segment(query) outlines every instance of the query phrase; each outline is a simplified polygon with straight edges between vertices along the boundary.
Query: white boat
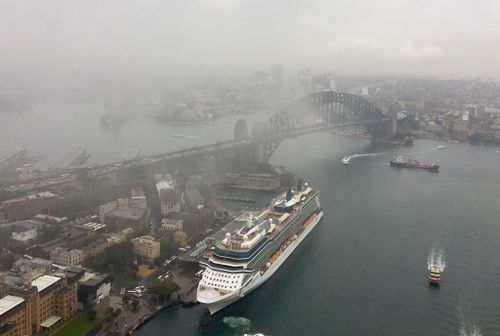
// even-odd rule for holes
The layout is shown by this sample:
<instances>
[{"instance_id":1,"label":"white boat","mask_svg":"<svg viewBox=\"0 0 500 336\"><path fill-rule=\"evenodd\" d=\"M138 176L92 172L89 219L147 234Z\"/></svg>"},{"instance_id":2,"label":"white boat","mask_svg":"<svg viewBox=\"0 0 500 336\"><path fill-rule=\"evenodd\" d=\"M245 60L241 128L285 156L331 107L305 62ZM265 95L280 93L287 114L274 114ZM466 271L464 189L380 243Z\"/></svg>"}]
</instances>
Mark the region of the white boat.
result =
<instances>
[{"instance_id":1,"label":"white boat","mask_svg":"<svg viewBox=\"0 0 500 336\"><path fill-rule=\"evenodd\" d=\"M207 305L209 312L213 314L248 294L271 277L321 220L323 213L319 203L318 192L305 184L305 191L299 185L296 191L289 191L281 195L257 216L249 215L246 222L237 230L232 233L226 233L225 238L217 243L210 260L199 263L206 268L197 290L197 301Z\"/></svg>"}]
</instances>

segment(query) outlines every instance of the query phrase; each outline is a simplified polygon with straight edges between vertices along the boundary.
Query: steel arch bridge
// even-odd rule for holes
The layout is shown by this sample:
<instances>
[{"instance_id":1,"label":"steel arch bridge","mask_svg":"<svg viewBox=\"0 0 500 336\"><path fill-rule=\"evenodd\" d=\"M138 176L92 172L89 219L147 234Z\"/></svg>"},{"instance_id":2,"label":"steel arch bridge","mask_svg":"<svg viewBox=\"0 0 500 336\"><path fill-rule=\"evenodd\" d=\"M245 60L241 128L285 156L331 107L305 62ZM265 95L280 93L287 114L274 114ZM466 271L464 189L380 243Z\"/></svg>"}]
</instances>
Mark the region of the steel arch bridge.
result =
<instances>
[{"instance_id":1,"label":"steel arch bridge","mask_svg":"<svg viewBox=\"0 0 500 336\"><path fill-rule=\"evenodd\" d=\"M257 155L260 161L267 161L284 138L296 137L304 134L330 130L337 128L351 126L365 126L374 138L384 138L390 135L393 130L392 116L383 113L375 106L362 97L347 93L327 91L309 95L294 102L275 114L265 122L263 126L253 133L252 140L260 145L260 151Z\"/></svg>"}]
</instances>

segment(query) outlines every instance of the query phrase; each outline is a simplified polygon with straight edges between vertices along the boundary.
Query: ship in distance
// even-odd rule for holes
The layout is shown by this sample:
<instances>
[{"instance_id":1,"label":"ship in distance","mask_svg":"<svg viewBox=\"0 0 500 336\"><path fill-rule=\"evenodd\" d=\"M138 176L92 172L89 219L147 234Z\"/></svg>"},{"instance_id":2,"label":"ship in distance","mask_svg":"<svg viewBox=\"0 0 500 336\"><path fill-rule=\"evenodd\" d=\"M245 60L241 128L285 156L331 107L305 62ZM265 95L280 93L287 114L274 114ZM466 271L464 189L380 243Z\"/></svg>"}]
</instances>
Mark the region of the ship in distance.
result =
<instances>
[{"instance_id":1,"label":"ship in distance","mask_svg":"<svg viewBox=\"0 0 500 336\"><path fill-rule=\"evenodd\" d=\"M221 241L216 242L215 248L208 260L199 263L205 270L197 288L197 301L207 305L209 312L213 314L243 297L258 287L271 277L314 228L322 218L323 212L319 202L319 195L318 191L299 181L296 189L286 191L273 200L270 205L257 215L248 215L245 221L240 228L231 233L227 233Z\"/></svg>"},{"instance_id":2,"label":"ship in distance","mask_svg":"<svg viewBox=\"0 0 500 336\"><path fill-rule=\"evenodd\" d=\"M413 159L405 159L405 158L401 156L397 156L390 161L390 166L399 168L420 169L435 171L439 170L439 165L435 164L436 163L430 164L425 164Z\"/></svg>"}]
</instances>

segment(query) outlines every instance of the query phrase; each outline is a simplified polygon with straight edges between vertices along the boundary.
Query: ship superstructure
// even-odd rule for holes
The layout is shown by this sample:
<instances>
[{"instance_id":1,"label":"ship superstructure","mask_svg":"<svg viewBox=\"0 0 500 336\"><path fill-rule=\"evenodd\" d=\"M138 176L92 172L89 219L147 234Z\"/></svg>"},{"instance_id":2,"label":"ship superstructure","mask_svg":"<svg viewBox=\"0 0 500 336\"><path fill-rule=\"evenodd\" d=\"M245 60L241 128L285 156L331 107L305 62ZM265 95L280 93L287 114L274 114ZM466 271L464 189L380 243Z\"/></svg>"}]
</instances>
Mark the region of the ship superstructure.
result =
<instances>
[{"instance_id":1,"label":"ship superstructure","mask_svg":"<svg viewBox=\"0 0 500 336\"><path fill-rule=\"evenodd\" d=\"M434 163L432 164L425 164L413 159L406 159L401 156L397 156L390 161L390 166L399 168L420 169L428 170L433 171L438 171L439 167L440 166Z\"/></svg>"},{"instance_id":2,"label":"ship superstructure","mask_svg":"<svg viewBox=\"0 0 500 336\"><path fill-rule=\"evenodd\" d=\"M227 232L223 240L217 242L212 254L208 260L201 262L202 267L206 268L197 290L197 300L202 303L207 304L209 311L213 314L247 294L264 282L274 273L316 225L322 217L323 213L319 203L318 192L306 184L299 183L296 190L288 190L272 201L270 205L257 215L248 214L246 221L240 228L231 233Z\"/></svg>"},{"instance_id":3,"label":"ship superstructure","mask_svg":"<svg viewBox=\"0 0 500 336\"><path fill-rule=\"evenodd\" d=\"M439 286L441 281L441 269L438 267L433 266L430 270L428 278L429 280L429 284L435 286Z\"/></svg>"}]
</instances>

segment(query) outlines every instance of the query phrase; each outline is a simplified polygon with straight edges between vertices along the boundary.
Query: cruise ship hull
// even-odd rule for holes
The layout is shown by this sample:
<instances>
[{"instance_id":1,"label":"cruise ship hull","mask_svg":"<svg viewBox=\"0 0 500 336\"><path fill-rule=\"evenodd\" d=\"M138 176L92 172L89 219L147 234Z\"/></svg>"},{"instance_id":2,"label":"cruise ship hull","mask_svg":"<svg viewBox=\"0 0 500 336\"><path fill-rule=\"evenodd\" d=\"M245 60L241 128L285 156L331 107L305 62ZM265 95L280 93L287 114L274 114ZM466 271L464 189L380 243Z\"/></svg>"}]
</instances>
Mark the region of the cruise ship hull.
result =
<instances>
[{"instance_id":1,"label":"cruise ship hull","mask_svg":"<svg viewBox=\"0 0 500 336\"><path fill-rule=\"evenodd\" d=\"M323 217L323 213L321 210L314 219L300 235L292 242L272 265L262 274L260 272L256 272L251 280L247 285L226 298L210 303L203 302L199 300L201 303L205 303L209 311L212 315L247 295L266 281L272 276L292 253L310 233Z\"/></svg>"}]
</instances>

